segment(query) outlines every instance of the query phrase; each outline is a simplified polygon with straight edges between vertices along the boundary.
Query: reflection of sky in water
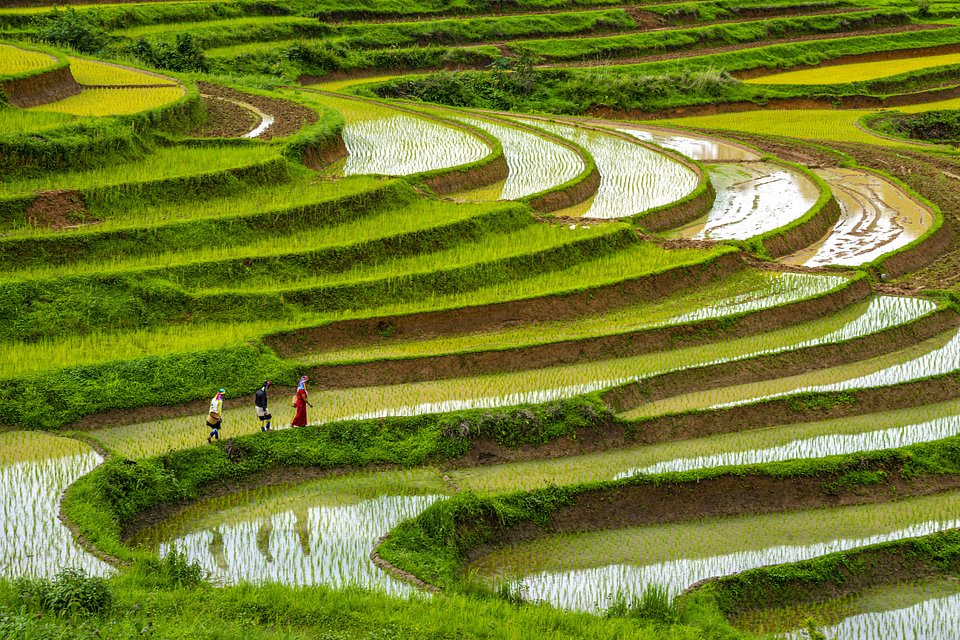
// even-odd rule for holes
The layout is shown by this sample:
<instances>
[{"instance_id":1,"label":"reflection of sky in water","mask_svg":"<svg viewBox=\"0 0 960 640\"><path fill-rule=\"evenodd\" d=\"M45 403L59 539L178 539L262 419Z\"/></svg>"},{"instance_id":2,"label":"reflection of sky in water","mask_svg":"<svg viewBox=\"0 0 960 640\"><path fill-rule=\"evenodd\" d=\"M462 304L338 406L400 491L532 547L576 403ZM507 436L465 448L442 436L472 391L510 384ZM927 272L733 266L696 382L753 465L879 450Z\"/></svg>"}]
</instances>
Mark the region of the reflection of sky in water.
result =
<instances>
[{"instance_id":1,"label":"reflection of sky in water","mask_svg":"<svg viewBox=\"0 0 960 640\"><path fill-rule=\"evenodd\" d=\"M758 396L745 400L714 405L710 408L724 407L755 402L759 400L806 392L826 392L892 385L931 376L949 373L960 368L960 330L947 343L947 344L906 362L899 363L869 374L833 383L800 387L785 392Z\"/></svg>"},{"instance_id":2,"label":"reflection of sky in water","mask_svg":"<svg viewBox=\"0 0 960 640\"><path fill-rule=\"evenodd\" d=\"M940 598L930 599L909 607L887 611L866 613L852 616L835 625L821 629L830 640L941 640L960 637L960 594ZM807 638L806 634L799 633L788 636L799 640Z\"/></svg>"},{"instance_id":3,"label":"reflection of sky in water","mask_svg":"<svg viewBox=\"0 0 960 640\"><path fill-rule=\"evenodd\" d=\"M862 265L908 244L921 235L932 226L934 219L930 211L916 202L895 186L872 173L847 169L823 169L816 172L830 184L841 209L841 216L830 234L812 256L805 255L806 266L839 265Z\"/></svg>"},{"instance_id":4,"label":"reflection of sky in water","mask_svg":"<svg viewBox=\"0 0 960 640\"><path fill-rule=\"evenodd\" d=\"M343 138L349 153L343 170L344 175L377 174L398 176L466 164L480 159L490 152L486 145L477 138L461 130L441 125L419 118L403 115L347 123L343 131ZM442 149L444 153L434 153L438 149Z\"/></svg>"},{"instance_id":5,"label":"reflection of sky in water","mask_svg":"<svg viewBox=\"0 0 960 640\"><path fill-rule=\"evenodd\" d=\"M417 515L436 500L439 496L382 496L351 505L313 507L303 511L304 521L299 521L295 511L284 511L271 516L194 532L161 544L160 553L164 556L173 545L185 552L190 560L199 562L215 581L224 584L276 582L292 585L324 584L336 587L351 585L383 589L392 593L409 593L413 588L374 566L369 556L377 540L403 520Z\"/></svg>"},{"instance_id":6,"label":"reflection of sky in water","mask_svg":"<svg viewBox=\"0 0 960 640\"><path fill-rule=\"evenodd\" d=\"M751 151L715 139L695 137L689 134L683 135L661 131L627 128L623 128L618 130L641 140L652 143L678 152L690 158L700 161L730 161L753 160L759 159L759 155Z\"/></svg>"},{"instance_id":7,"label":"reflection of sky in water","mask_svg":"<svg viewBox=\"0 0 960 640\"><path fill-rule=\"evenodd\" d=\"M805 458L815 458L856 452L894 448L946 438L960 433L960 416L948 416L917 424L858 434L831 434L796 440L781 446L745 451L735 451L712 455L666 461L643 468L635 468L616 475L618 479L643 473L650 474L733 465L742 465Z\"/></svg>"},{"instance_id":8,"label":"reflection of sky in water","mask_svg":"<svg viewBox=\"0 0 960 640\"><path fill-rule=\"evenodd\" d=\"M614 135L547 122L519 120L573 141L585 148L593 157L601 177L598 191L584 217L601 218L615 218L631 216L655 207L671 203L684 197L693 191L698 183L698 177L694 172L667 156Z\"/></svg>"},{"instance_id":9,"label":"reflection of sky in water","mask_svg":"<svg viewBox=\"0 0 960 640\"><path fill-rule=\"evenodd\" d=\"M89 575L108 575L114 571L111 567L84 551L74 540L71 533L58 519L60 494L73 482L99 465L103 458L92 452L37 461L22 462L0 467L0 522L2 529L0 540L0 577L51 577L66 568L81 568Z\"/></svg>"},{"instance_id":10,"label":"reflection of sky in water","mask_svg":"<svg viewBox=\"0 0 960 640\"><path fill-rule=\"evenodd\" d=\"M470 118L457 118L470 125L485 130L500 140L509 169L509 173L499 197L503 199L516 199L555 187L575 178L584 168L584 163L573 150L529 132Z\"/></svg>"},{"instance_id":11,"label":"reflection of sky in water","mask_svg":"<svg viewBox=\"0 0 960 640\"><path fill-rule=\"evenodd\" d=\"M748 164L714 165L707 168L716 191L716 198L702 229L693 238L714 240L733 239L745 240L786 225L805 215L818 199L819 191L813 182L800 174L769 163L746 163Z\"/></svg>"},{"instance_id":12,"label":"reflection of sky in water","mask_svg":"<svg viewBox=\"0 0 960 640\"><path fill-rule=\"evenodd\" d=\"M682 370L693 366L674 369L667 367L637 375L612 378L599 378L590 382L494 396L448 400L404 406L394 406L348 416L343 419L365 419L389 416L404 416L453 411L475 408L494 408L526 403L541 403L583 394L639 380L673 370ZM935 309L937 305L927 300L889 296L876 296L870 302L865 312L839 329L824 336L774 348L749 351L735 357L698 363L696 367L735 361L761 355L777 353L819 344L847 340L871 333L915 319ZM451 393L464 394L464 388L452 389Z\"/></svg>"},{"instance_id":13,"label":"reflection of sky in water","mask_svg":"<svg viewBox=\"0 0 960 640\"><path fill-rule=\"evenodd\" d=\"M843 550L894 540L925 535L958 527L960 519L938 522L926 522L888 533L856 539L844 539L802 546L779 546L756 551L746 551L705 558L676 560L645 566L619 564L596 568L561 572L544 572L524 577L512 584L514 589L519 588L529 599L548 602L561 608L589 611L601 611L609 607L618 592L628 599L640 596L648 585L661 585L672 595L677 595L692 584L709 577L730 575L758 567L800 561Z\"/></svg>"}]
</instances>

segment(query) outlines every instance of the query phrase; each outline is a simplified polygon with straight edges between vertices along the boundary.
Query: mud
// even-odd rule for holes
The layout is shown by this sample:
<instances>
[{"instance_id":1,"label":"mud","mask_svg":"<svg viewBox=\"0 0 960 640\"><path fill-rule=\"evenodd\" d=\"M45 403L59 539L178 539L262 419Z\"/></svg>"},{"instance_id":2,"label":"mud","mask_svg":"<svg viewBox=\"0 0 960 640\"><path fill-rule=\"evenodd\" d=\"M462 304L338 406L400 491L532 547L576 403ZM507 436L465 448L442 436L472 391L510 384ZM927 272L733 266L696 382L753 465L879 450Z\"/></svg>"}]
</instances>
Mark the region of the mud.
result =
<instances>
[{"instance_id":1,"label":"mud","mask_svg":"<svg viewBox=\"0 0 960 640\"><path fill-rule=\"evenodd\" d=\"M31 202L24 211L24 217L29 226L59 230L79 227L97 222L88 215L87 208L81 193L76 191L62 190L38 191Z\"/></svg>"},{"instance_id":2,"label":"mud","mask_svg":"<svg viewBox=\"0 0 960 640\"><path fill-rule=\"evenodd\" d=\"M854 362L905 348L956 327L960 326L960 314L946 309L906 324L843 342L817 345L789 352L755 357L737 361L667 373L611 390L603 395L603 401L615 411L625 411L637 408L646 403L696 391L780 378L787 372L791 375L799 375L806 372Z\"/></svg>"},{"instance_id":3,"label":"mud","mask_svg":"<svg viewBox=\"0 0 960 640\"><path fill-rule=\"evenodd\" d=\"M732 320L728 318L711 319L693 323L516 348L386 360L376 360L362 363L318 366L309 370L310 379L321 388L337 388L379 386L457 378L575 364L590 361L619 358L660 351L668 344L673 348L683 348L747 336L818 318L835 310L865 299L872 292L865 280L858 280L848 287L822 297L752 312Z\"/></svg>"},{"instance_id":4,"label":"mud","mask_svg":"<svg viewBox=\"0 0 960 640\"><path fill-rule=\"evenodd\" d=\"M79 94L83 89L75 80L68 66L20 79L7 81L0 83L0 90L12 106L23 108L28 108L61 100Z\"/></svg>"},{"instance_id":5,"label":"mud","mask_svg":"<svg viewBox=\"0 0 960 640\"><path fill-rule=\"evenodd\" d=\"M727 276L742 268L743 262L739 254L727 254L706 262L626 280L614 284L588 288L579 291L484 305L429 312L341 321L313 328L275 334L264 341L282 357L297 357L308 353L384 341L417 339L470 333L507 327L548 318L555 321L599 313L646 300L656 300L686 288L698 286Z\"/></svg>"},{"instance_id":6,"label":"mud","mask_svg":"<svg viewBox=\"0 0 960 640\"><path fill-rule=\"evenodd\" d=\"M230 138L241 137L257 125L258 118L250 111L235 103L224 99L204 95L202 99L209 119L205 125L188 133L191 137L217 137Z\"/></svg>"},{"instance_id":7,"label":"mud","mask_svg":"<svg viewBox=\"0 0 960 640\"><path fill-rule=\"evenodd\" d=\"M244 92L224 86L201 81L197 83L198 88L205 95L247 103L274 117L274 123L267 129L257 139L267 140L289 136L299 131L304 127L317 121L317 114L312 110L304 106L291 101ZM253 127L249 127L240 134L248 132Z\"/></svg>"}]
</instances>

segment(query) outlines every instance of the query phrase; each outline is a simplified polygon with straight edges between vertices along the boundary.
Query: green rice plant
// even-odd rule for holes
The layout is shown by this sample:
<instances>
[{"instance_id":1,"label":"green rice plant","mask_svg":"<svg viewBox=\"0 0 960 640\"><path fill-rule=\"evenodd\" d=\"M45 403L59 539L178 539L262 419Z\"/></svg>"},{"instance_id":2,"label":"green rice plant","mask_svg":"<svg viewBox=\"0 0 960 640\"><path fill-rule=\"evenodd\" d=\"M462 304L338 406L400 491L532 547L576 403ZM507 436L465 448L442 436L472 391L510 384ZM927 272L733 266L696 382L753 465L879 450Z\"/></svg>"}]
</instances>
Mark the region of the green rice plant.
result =
<instances>
[{"instance_id":1,"label":"green rice plant","mask_svg":"<svg viewBox=\"0 0 960 640\"><path fill-rule=\"evenodd\" d=\"M38 72L53 67L57 64L57 60L53 55L0 43L0 77L4 76L19 75L31 72Z\"/></svg>"},{"instance_id":2,"label":"green rice plant","mask_svg":"<svg viewBox=\"0 0 960 640\"><path fill-rule=\"evenodd\" d=\"M31 108L36 111L54 112L82 116L102 116L134 114L154 109L177 101L186 94L185 88L178 86L146 88L88 89L77 95Z\"/></svg>"},{"instance_id":3,"label":"green rice plant","mask_svg":"<svg viewBox=\"0 0 960 640\"><path fill-rule=\"evenodd\" d=\"M0 511L0 557L4 558L0 571L4 578L36 578L51 577L66 569L80 569L97 576L110 575L112 568L87 553L73 538L71 533L58 519L60 493L71 483L98 465L103 460L88 447L77 442L44 434L9 432L0 434Z\"/></svg>"},{"instance_id":4,"label":"green rice plant","mask_svg":"<svg viewBox=\"0 0 960 640\"><path fill-rule=\"evenodd\" d=\"M176 80L153 73L139 70L134 68L83 58L69 57L71 73L76 81L82 85L150 85L165 84L174 85L178 84Z\"/></svg>"},{"instance_id":5,"label":"green rice plant","mask_svg":"<svg viewBox=\"0 0 960 640\"><path fill-rule=\"evenodd\" d=\"M777 18L755 21L617 36L564 40L550 39L521 41L516 45L553 61L590 59L650 55L665 51L692 49L717 44L760 42L765 40L816 33L834 33L873 28L883 25L906 23L910 18L899 9L879 9L868 11L836 15Z\"/></svg>"},{"instance_id":6,"label":"green rice plant","mask_svg":"<svg viewBox=\"0 0 960 640\"><path fill-rule=\"evenodd\" d=\"M305 355L297 360L305 364L345 362L505 349L607 335L689 322L767 308L822 294L845 283L846 279L840 276L813 276L798 274L775 274L747 269L710 285L686 290L668 297L609 310L602 314L561 321L546 320L519 326L470 334L411 341L387 340L371 345L343 348Z\"/></svg>"},{"instance_id":7,"label":"green rice plant","mask_svg":"<svg viewBox=\"0 0 960 640\"><path fill-rule=\"evenodd\" d=\"M736 466L804 457L823 457L847 452L847 445L858 446L858 450L877 450L936 440L956 433L960 411L960 401L952 400L942 403L816 422L790 423L791 416L784 416L784 424L776 427L681 440L646 446L623 447L606 451L548 459L459 469L448 472L458 486L485 495L492 495L521 490L533 490L546 485L562 486L582 482L599 482L644 473L659 473L722 466ZM635 426L642 430L646 425L640 421Z\"/></svg>"},{"instance_id":8,"label":"green rice plant","mask_svg":"<svg viewBox=\"0 0 960 640\"><path fill-rule=\"evenodd\" d=\"M67 189L87 191L134 183L169 179L233 169L267 161L279 157L279 150L273 146L253 144L241 146L186 147L171 147L158 149L140 161L82 171L51 174L36 178L0 182L0 197L27 194L40 190L52 190Z\"/></svg>"},{"instance_id":9,"label":"green rice plant","mask_svg":"<svg viewBox=\"0 0 960 640\"><path fill-rule=\"evenodd\" d=\"M559 398L568 398L669 371L740 359L764 353L780 352L820 343L848 327L857 327L856 332L874 331L861 318L867 305L856 305L824 319L745 338L624 358L494 375L381 387L314 391L311 395L312 408L309 419L317 422L396 415L417 415L466 409L493 409L521 404L546 402ZM106 446L128 456L154 455L169 448L195 442L199 417L171 419L97 430L93 435ZM224 409L225 420L241 425L249 423L243 417L248 410ZM287 415L285 410L276 422L283 425Z\"/></svg>"},{"instance_id":10,"label":"green rice plant","mask_svg":"<svg viewBox=\"0 0 960 640\"><path fill-rule=\"evenodd\" d=\"M0 106L0 134L15 134L25 132L37 132L52 129L74 121L74 117L68 114L33 111Z\"/></svg>"},{"instance_id":11,"label":"green rice plant","mask_svg":"<svg viewBox=\"0 0 960 640\"><path fill-rule=\"evenodd\" d=\"M755 84L782 84L817 85L862 82L933 67L960 64L960 54L944 54L940 55L913 57L873 62L836 65L773 74L750 79L746 81Z\"/></svg>"},{"instance_id":12,"label":"green rice plant","mask_svg":"<svg viewBox=\"0 0 960 640\"><path fill-rule=\"evenodd\" d=\"M400 202L381 211L373 209L357 219L344 221L340 224L322 224L323 234L305 233L302 227L291 233L266 232L252 239L245 234L230 234L198 256L195 247L141 247L141 253L132 255L119 251L116 244L108 246L106 256L85 255L82 262L71 262L59 267L43 262L35 268L21 269L9 276L19 278L47 278L57 275L73 275L137 270L145 277L164 277L186 287L210 286L214 282L230 283L255 276L268 278L275 284L298 280L307 269L312 273L333 273L345 271L358 264L407 256L426 251L433 251L470 240L479 241L491 234L519 228L533 223L533 218L519 208L493 204L455 205L445 201L423 200L408 204ZM323 194L323 190L315 190L314 201ZM308 185L299 185L296 191L307 191Z\"/></svg>"},{"instance_id":13,"label":"green rice plant","mask_svg":"<svg viewBox=\"0 0 960 640\"><path fill-rule=\"evenodd\" d=\"M596 195L582 213L583 217L604 218L630 217L681 199L693 191L698 184L698 177L691 169L674 159L639 144L605 132L540 121L519 120L571 140L586 149L594 158L601 176L599 188Z\"/></svg>"},{"instance_id":14,"label":"green rice plant","mask_svg":"<svg viewBox=\"0 0 960 640\"><path fill-rule=\"evenodd\" d=\"M612 587L619 586L620 593L629 597L655 584L674 595L703 578L728 575L756 567L811 558L841 550L941 531L955 527L958 521L954 504L958 494L953 490L944 494L875 505L820 509L769 515L710 519L702 522L599 531L583 534L547 535L532 542L498 549L470 567L489 577L512 573L527 576L519 582L534 601L546 601L565 608L585 610L603 609Z\"/></svg>"}]
</instances>

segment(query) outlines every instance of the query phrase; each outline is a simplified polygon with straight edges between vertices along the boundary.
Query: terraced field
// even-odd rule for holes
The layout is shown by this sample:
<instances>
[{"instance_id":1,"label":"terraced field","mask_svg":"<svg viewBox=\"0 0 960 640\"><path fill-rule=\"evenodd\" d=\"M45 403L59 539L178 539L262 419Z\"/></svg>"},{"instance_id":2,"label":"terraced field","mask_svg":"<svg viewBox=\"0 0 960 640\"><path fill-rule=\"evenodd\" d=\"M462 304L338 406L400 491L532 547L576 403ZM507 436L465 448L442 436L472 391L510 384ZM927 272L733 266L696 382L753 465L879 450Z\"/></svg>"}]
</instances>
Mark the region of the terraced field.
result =
<instances>
[{"instance_id":1,"label":"terraced field","mask_svg":"<svg viewBox=\"0 0 960 640\"><path fill-rule=\"evenodd\" d=\"M763 0L636 5L547 2L137 2L53 11L38 0L24 0L0 13L0 271L0 637L451 638L817 639L946 638L960 634L955 612L960 574L960 204L950 116L959 105L960 4L847 0L799 3ZM880 129L889 109L916 115L918 136L907 140Z\"/></svg>"}]
</instances>

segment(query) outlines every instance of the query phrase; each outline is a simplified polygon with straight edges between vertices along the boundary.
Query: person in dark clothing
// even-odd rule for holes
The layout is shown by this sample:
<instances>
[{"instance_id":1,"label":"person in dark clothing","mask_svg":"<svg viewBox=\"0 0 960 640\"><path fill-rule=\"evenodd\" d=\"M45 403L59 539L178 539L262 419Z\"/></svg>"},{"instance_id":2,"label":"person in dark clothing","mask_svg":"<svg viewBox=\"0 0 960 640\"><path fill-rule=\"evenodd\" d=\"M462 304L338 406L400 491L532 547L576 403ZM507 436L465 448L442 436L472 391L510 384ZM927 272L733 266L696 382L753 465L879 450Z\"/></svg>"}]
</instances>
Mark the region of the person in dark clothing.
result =
<instances>
[{"instance_id":1,"label":"person in dark clothing","mask_svg":"<svg viewBox=\"0 0 960 640\"><path fill-rule=\"evenodd\" d=\"M271 383L268 379L259 390L255 393L255 410L261 424L261 431L267 431L271 430L271 421L272 417L268 409L268 391Z\"/></svg>"}]
</instances>

